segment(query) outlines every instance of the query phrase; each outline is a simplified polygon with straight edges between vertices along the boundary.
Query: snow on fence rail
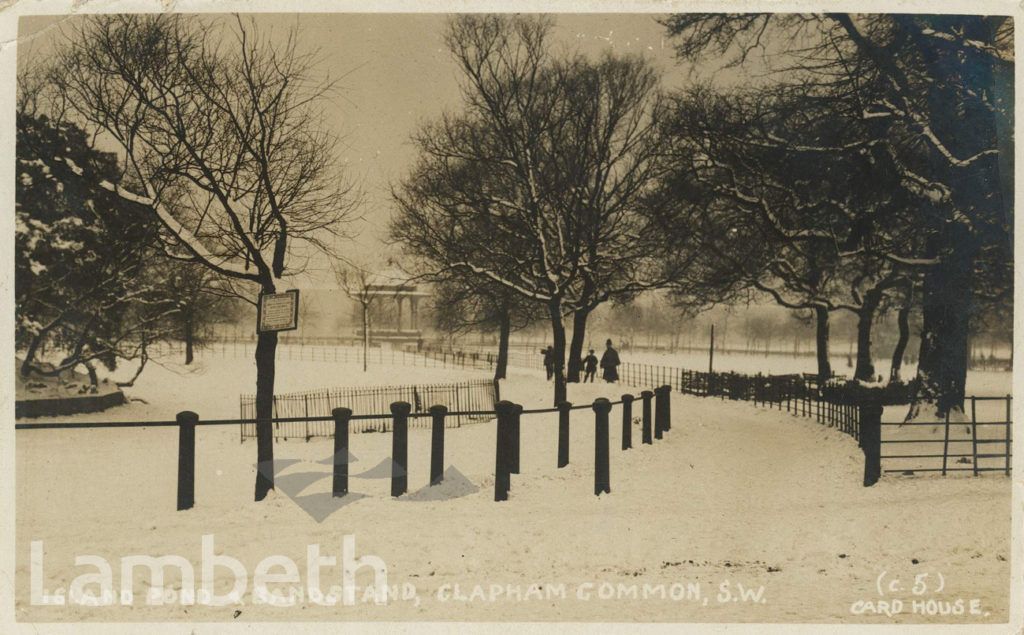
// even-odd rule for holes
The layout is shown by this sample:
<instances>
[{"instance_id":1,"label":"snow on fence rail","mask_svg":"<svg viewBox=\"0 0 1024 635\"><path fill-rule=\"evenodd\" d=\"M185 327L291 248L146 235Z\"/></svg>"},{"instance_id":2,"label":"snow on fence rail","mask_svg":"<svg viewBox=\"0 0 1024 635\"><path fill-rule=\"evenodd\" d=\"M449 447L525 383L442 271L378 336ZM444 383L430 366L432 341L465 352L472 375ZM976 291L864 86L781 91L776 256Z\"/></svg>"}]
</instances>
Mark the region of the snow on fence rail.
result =
<instances>
[{"instance_id":1,"label":"snow on fence rail","mask_svg":"<svg viewBox=\"0 0 1024 635\"><path fill-rule=\"evenodd\" d=\"M570 411L591 408L595 414L595 443L594 494L610 493L609 446L609 413L613 406L622 404L622 451L632 449L632 402L639 397L627 394L614 403L602 397L589 404L573 406L565 401L556 408L526 410L520 405L500 400L490 412L470 411L449 412L443 405L432 405L427 412L411 413L411 403L401 401L390 404L391 414L354 414L350 408L334 408L330 416L310 417L310 421L332 421L334 442L332 496L339 497L348 494L349 435L352 421L392 420L391 495L396 498L408 492L408 424L410 419L430 417L432 430L431 439L430 486L443 482L445 421L447 417L484 415L497 418L494 493L494 501L506 501L512 484L511 475L520 473L520 420L522 415L559 412L557 468L568 466ZM186 510L194 507L195 457L195 427L202 425L256 424L256 420L201 420L196 412L182 411L173 421L100 422L79 423L71 422L25 423L15 425L16 430L155 427L177 426L179 430L177 488L177 510ZM643 444L653 444L653 439L661 439L671 428L671 386L664 385L641 392ZM279 418L270 420L275 424L308 420L304 418ZM260 464L256 469L273 471L273 466Z\"/></svg>"},{"instance_id":2,"label":"snow on fence rail","mask_svg":"<svg viewBox=\"0 0 1024 635\"><path fill-rule=\"evenodd\" d=\"M330 388L275 395L273 403L273 419L288 418L289 422L274 424L274 439L325 437L333 436L335 430L326 419L335 408L344 407L356 412L385 412L392 402L409 402L414 412L424 411L428 406L441 405L457 413L448 419L448 426L458 427L463 424L493 418L493 414L463 414L463 412L494 412L496 397L494 383L490 380L470 380L465 382L435 384ZM255 395L241 395L240 400L240 419L255 419ZM374 429L386 432L388 420L378 422L362 421L357 432L365 432ZM241 424L241 442L248 438L256 438L256 424Z\"/></svg>"}]
</instances>

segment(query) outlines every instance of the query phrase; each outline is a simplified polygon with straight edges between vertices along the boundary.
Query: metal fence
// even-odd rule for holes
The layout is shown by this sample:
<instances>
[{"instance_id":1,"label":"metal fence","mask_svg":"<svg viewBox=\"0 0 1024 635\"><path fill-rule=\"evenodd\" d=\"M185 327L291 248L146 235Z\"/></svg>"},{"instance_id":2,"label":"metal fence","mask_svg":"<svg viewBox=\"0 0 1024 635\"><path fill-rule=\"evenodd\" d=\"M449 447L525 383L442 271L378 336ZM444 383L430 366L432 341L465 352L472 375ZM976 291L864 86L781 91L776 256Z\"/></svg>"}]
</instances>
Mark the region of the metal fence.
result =
<instances>
[{"instance_id":1,"label":"metal fence","mask_svg":"<svg viewBox=\"0 0 1024 635\"><path fill-rule=\"evenodd\" d=\"M425 348L421 350L409 350L391 347L371 346L365 353L367 365L396 365L416 367L473 369L493 372L496 364L496 353L486 351ZM309 339L295 339L279 343L276 350L276 359L319 362L335 362L361 365L365 359L362 346L339 345L324 338ZM222 338L207 342L194 350L197 356L207 355L234 358L251 358L255 351L255 342L245 338ZM521 353L510 353L508 364L530 367L539 366L541 357L537 355L535 360ZM184 345L178 341L155 346L154 350L166 355L184 354Z\"/></svg>"},{"instance_id":2,"label":"metal fence","mask_svg":"<svg viewBox=\"0 0 1024 635\"><path fill-rule=\"evenodd\" d=\"M910 474L923 472L930 473L970 472L975 475L986 472L1010 474L1012 455L1012 396L968 396L965 401L965 415L969 415L969 421L950 421L949 415L942 421L878 421L879 464L882 472ZM814 419L821 424L836 428L861 442L862 425L860 408L841 377L835 377L820 386L816 375L744 375L736 373L705 373L687 370L679 370L680 390L691 394L747 401ZM908 386L892 384L883 389L885 403L896 404L909 402Z\"/></svg>"},{"instance_id":3,"label":"metal fence","mask_svg":"<svg viewBox=\"0 0 1024 635\"><path fill-rule=\"evenodd\" d=\"M641 386L658 384L663 385L670 385L673 389L685 392L682 381L684 370L665 366L628 362L624 362L619 365L618 371L621 382L628 385Z\"/></svg>"},{"instance_id":4,"label":"metal fence","mask_svg":"<svg viewBox=\"0 0 1024 635\"><path fill-rule=\"evenodd\" d=\"M921 472L938 472L944 476L951 472L970 472L975 476L985 472L1001 472L1010 476L1012 453L1012 396L1000 397L968 397L965 403L965 415L970 414L970 421L950 421L948 414L942 421L882 422L881 457L884 472L911 474Z\"/></svg>"},{"instance_id":5,"label":"metal fence","mask_svg":"<svg viewBox=\"0 0 1024 635\"><path fill-rule=\"evenodd\" d=\"M387 413L392 402L409 402L413 412L422 412L435 405L445 405L450 411L460 413L446 418L447 427L459 427L463 424L492 419L494 414L460 414L474 412L493 411L496 398L494 385L491 380L472 380L455 383L390 386L327 388L274 396L272 418L277 419L297 419L301 420L274 423L274 435L276 439L330 437L335 433L332 421L314 419L329 417L333 408L346 407L358 414L371 413ZM378 421L368 420L353 421L353 432L388 431L390 420L382 419ZM241 419L256 419L255 395L241 395L240 400ZM241 440L256 438L256 424L241 424ZM412 426L428 427L429 422L425 419L415 419Z\"/></svg>"},{"instance_id":6,"label":"metal fence","mask_svg":"<svg viewBox=\"0 0 1024 635\"><path fill-rule=\"evenodd\" d=\"M751 401L755 404L786 411L792 414L812 418L824 425L835 428L859 441L860 437L860 422L859 409L850 400L843 398L842 389L839 383L843 378L835 376L822 386L816 374L765 375L745 375L737 373L708 373L679 369L680 391L700 396L717 397L724 399Z\"/></svg>"}]
</instances>

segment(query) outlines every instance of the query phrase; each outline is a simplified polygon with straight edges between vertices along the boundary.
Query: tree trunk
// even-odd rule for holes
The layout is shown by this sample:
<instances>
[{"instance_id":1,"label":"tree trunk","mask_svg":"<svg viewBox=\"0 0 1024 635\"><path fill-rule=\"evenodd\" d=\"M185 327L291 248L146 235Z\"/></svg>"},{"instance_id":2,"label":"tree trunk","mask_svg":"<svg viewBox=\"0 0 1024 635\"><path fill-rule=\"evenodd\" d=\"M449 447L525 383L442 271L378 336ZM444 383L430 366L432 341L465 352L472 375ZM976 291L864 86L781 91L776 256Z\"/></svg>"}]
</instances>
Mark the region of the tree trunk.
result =
<instances>
[{"instance_id":1,"label":"tree trunk","mask_svg":"<svg viewBox=\"0 0 1024 635\"><path fill-rule=\"evenodd\" d=\"M32 340L26 353L26 356L21 365L20 371L22 378L27 378L30 374L32 370L32 364L42 342L46 336L46 332L45 331L36 335Z\"/></svg>"},{"instance_id":2,"label":"tree trunk","mask_svg":"<svg viewBox=\"0 0 1024 635\"><path fill-rule=\"evenodd\" d=\"M567 400L567 392L564 372L565 356L565 346L566 342L564 326L562 322L561 307L561 299L555 299L548 304L553 337L552 358L554 365L554 407Z\"/></svg>"},{"instance_id":3,"label":"tree trunk","mask_svg":"<svg viewBox=\"0 0 1024 635\"><path fill-rule=\"evenodd\" d=\"M143 371L148 361L148 350L146 345L144 342L141 347L140 356L140 363L132 378L127 381L121 382L116 382L116 386L120 388L125 387L133 387L134 383Z\"/></svg>"},{"instance_id":4,"label":"tree trunk","mask_svg":"<svg viewBox=\"0 0 1024 635\"><path fill-rule=\"evenodd\" d=\"M256 406L257 460L257 472L255 488L255 500L259 501L264 499L269 491L274 488L274 460L272 423L275 373L275 359L278 336L276 332L258 333L255 356L257 375Z\"/></svg>"},{"instance_id":5,"label":"tree trunk","mask_svg":"<svg viewBox=\"0 0 1024 635\"><path fill-rule=\"evenodd\" d=\"M908 414L907 420L934 416L941 420L951 411L963 412L967 366L968 329L972 304L973 282L971 272L970 238L965 230L958 232L950 230L951 236L947 239L952 246L944 251L940 265L925 274L923 282L922 331L915 391ZM934 406L934 412L921 413L924 405Z\"/></svg>"},{"instance_id":6,"label":"tree trunk","mask_svg":"<svg viewBox=\"0 0 1024 635\"><path fill-rule=\"evenodd\" d=\"M875 375L871 348L872 344L871 337L871 332L874 320L881 298L881 292L873 289L867 292L861 308L857 313L858 317L857 328L857 358L854 379L869 382L874 381Z\"/></svg>"},{"instance_id":7,"label":"tree trunk","mask_svg":"<svg viewBox=\"0 0 1024 635\"><path fill-rule=\"evenodd\" d=\"M582 352L584 344L587 319L591 310L589 309L577 309L573 315L573 333L570 344L569 352L567 382L573 382L577 383L581 381L582 361Z\"/></svg>"},{"instance_id":8,"label":"tree trunk","mask_svg":"<svg viewBox=\"0 0 1024 635\"><path fill-rule=\"evenodd\" d=\"M819 385L825 384L832 373L829 356L830 332L829 312L826 307L816 306L814 308L816 319L816 341L817 369L819 381Z\"/></svg>"},{"instance_id":9,"label":"tree trunk","mask_svg":"<svg viewBox=\"0 0 1024 635\"><path fill-rule=\"evenodd\" d=\"M95 388L98 388L99 380L96 370L95 366L90 362L84 362L83 365L86 369L90 380L91 385Z\"/></svg>"},{"instance_id":10,"label":"tree trunk","mask_svg":"<svg viewBox=\"0 0 1024 635\"><path fill-rule=\"evenodd\" d=\"M509 348L509 343L511 327L511 314L508 308L504 307L500 317L499 336L499 343L494 378L495 382L506 377Z\"/></svg>"},{"instance_id":11,"label":"tree trunk","mask_svg":"<svg viewBox=\"0 0 1024 635\"><path fill-rule=\"evenodd\" d=\"M973 168L952 167L936 148L932 150L933 164L940 169L938 180L954 186L941 221L923 229L936 232L928 256L939 256L939 264L926 272L923 280L922 331L915 391L907 419L941 420L948 416L963 417L967 368L968 330L973 305L974 261L982 245L991 242L994 237L973 233L992 231L974 223L988 212L1001 216L1013 233L1013 135L1006 121L994 111L978 106L966 106L953 86L936 85L929 91L927 102L930 120L947 125L946 150L957 156L971 156L991 148L991 139L997 139L998 161L992 162L978 161ZM991 24L979 18L963 21L963 36L968 41L987 37ZM996 87L999 79L985 63L971 67L977 86Z\"/></svg>"},{"instance_id":12,"label":"tree trunk","mask_svg":"<svg viewBox=\"0 0 1024 635\"><path fill-rule=\"evenodd\" d=\"M951 410L963 410L967 364L967 307L958 307L954 301L930 306L926 304L922 309L923 325L917 377L918 384L910 415L917 416L922 403L934 403L936 416L942 418Z\"/></svg>"},{"instance_id":13,"label":"tree trunk","mask_svg":"<svg viewBox=\"0 0 1024 635\"><path fill-rule=\"evenodd\" d=\"M909 320L910 306L905 306L899 310L897 318L899 334L892 358L890 376L890 382L896 382L900 381L900 373L904 355L909 339Z\"/></svg>"},{"instance_id":14,"label":"tree trunk","mask_svg":"<svg viewBox=\"0 0 1024 635\"><path fill-rule=\"evenodd\" d=\"M192 320L189 318L185 320L184 328L185 348L185 365L191 364L194 358L193 353L193 335Z\"/></svg>"}]
</instances>

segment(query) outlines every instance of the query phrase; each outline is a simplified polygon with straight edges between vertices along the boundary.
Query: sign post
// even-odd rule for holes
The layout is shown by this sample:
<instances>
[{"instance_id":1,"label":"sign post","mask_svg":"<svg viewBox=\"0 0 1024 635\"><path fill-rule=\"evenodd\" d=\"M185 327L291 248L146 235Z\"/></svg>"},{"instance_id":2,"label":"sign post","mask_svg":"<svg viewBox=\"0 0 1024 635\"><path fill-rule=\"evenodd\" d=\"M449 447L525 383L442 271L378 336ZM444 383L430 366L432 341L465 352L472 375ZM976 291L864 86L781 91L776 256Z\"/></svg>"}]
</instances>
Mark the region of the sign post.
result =
<instances>
[{"instance_id":1,"label":"sign post","mask_svg":"<svg viewBox=\"0 0 1024 635\"><path fill-rule=\"evenodd\" d=\"M299 297L299 292L296 288L282 293L260 295L258 305L258 333L293 330L297 329Z\"/></svg>"}]
</instances>

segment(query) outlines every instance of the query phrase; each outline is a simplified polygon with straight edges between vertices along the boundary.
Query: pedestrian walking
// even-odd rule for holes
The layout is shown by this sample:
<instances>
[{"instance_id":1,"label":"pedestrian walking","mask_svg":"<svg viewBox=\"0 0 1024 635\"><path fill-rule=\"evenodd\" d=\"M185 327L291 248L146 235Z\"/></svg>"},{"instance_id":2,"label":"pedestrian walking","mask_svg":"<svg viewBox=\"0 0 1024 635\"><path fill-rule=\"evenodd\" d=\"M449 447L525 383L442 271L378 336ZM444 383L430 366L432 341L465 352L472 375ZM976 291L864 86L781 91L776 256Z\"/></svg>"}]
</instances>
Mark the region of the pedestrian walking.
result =
<instances>
[{"instance_id":1,"label":"pedestrian walking","mask_svg":"<svg viewBox=\"0 0 1024 635\"><path fill-rule=\"evenodd\" d=\"M595 377L598 365L598 360L594 353L594 349L590 349L588 356L584 358L583 363L585 373L584 376L584 382L590 381L592 383Z\"/></svg>"},{"instance_id":2,"label":"pedestrian walking","mask_svg":"<svg viewBox=\"0 0 1024 635\"><path fill-rule=\"evenodd\" d=\"M603 378L606 382L611 383L617 382L619 378L617 370L617 366L621 363L617 351L612 347L612 342L609 338L606 342L606 349L600 361L600 365L603 371Z\"/></svg>"}]
</instances>

